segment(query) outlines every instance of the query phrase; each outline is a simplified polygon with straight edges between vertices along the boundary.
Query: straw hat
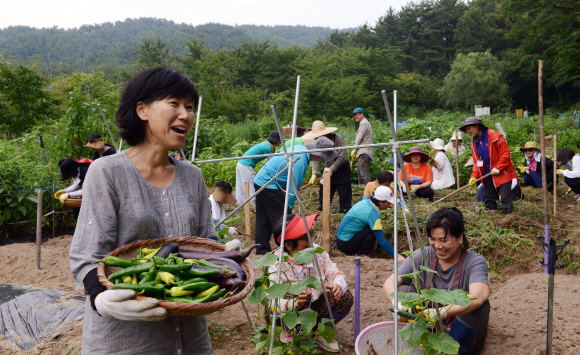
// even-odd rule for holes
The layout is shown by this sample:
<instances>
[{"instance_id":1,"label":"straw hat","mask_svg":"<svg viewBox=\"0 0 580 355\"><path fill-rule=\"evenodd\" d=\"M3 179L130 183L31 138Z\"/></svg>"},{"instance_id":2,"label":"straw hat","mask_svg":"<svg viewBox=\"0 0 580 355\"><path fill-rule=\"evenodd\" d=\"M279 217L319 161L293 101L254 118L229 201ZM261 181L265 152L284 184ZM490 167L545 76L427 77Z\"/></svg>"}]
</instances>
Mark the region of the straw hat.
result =
<instances>
[{"instance_id":1,"label":"straw hat","mask_svg":"<svg viewBox=\"0 0 580 355\"><path fill-rule=\"evenodd\" d=\"M436 150L444 150L445 144L445 143L442 139L438 138L434 139L436 140L430 142L429 144L431 147L432 148Z\"/></svg>"},{"instance_id":2,"label":"straw hat","mask_svg":"<svg viewBox=\"0 0 580 355\"><path fill-rule=\"evenodd\" d=\"M458 139L460 141L462 141L462 133L460 131L456 131L456 132L454 132L450 140L452 141L457 140L456 134L457 132Z\"/></svg>"},{"instance_id":3,"label":"straw hat","mask_svg":"<svg viewBox=\"0 0 580 355\"><path fill-rule=\"evenodd\" d=\"M313 122L312 129L311 131L307 133L302 136L303 139L314 139L321 136L331 133L337 130L337 127L325 127L325 125L322 121L318 120L317 120Z\"/></svg>"},{"instance_id":4,"label":"straw hat","mask_svg":"<svg viewBox=\"0 0 580 355\"><path fill-rule=\"evenodd\" d=\"M470 158L468 162L463 166L465 167L472 167L474 164L473 160L473 156L470 156Z\"/></svg>"},{"instance_id":5,"label":"straw hat","mask_svg":"<svg viewBox=\"0 0 580 355\"><path fill-rule=\"evenodd\" d=\"M408 163L411 163L411 158L409 157L413 154L418 153L422 155L422 157L421 162L424 163L428 161L429 159L429 155L428 155L422 151L420 147L416 146L414 147L412 147L409 153L404 155L403 158L404 161Z\"/></svg>"},{"instance_id":6,"label":"straw hat","mask_svg":"<svg viewBox=\"0 0 580 355\"><path fill-rule=\"evenodd\" d=\"M218 187L216 187L213 193L213 196L214 200L223 204L235 204L237 203L237 199L235 197L231 192L229 193Z\"/></svg>"},{"instance_id":7,"label":"straw hat","mask_svg":"<svg viewBox=\"0 0 580 355\"><path fill-rule=\"evenodd\" d=\"M540 150L536 142L526 142L525 145L525 147L521 147L519 148L521 152L523 152L527 150L531 150L535 149Z\"/></svg>"}]
</instances>

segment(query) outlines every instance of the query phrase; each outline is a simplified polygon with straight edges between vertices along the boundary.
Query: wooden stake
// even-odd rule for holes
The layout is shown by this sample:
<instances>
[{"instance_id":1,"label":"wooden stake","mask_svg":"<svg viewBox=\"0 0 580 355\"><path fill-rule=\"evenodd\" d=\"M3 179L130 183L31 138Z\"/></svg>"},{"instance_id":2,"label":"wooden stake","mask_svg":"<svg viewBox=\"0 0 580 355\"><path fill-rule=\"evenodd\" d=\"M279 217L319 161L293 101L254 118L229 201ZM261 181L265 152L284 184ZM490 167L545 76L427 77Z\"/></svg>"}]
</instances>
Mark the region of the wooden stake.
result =
<instances>
[{"instance_id":1,"label":"wooden stake","mask_svg":"<svg viewBox=\"0 0 580 355\"><path fill-rule=\"evenodd\" d=\"M459 163L459 153L458 149L459 143L458 131L456 128L455 132L455 136L456 152L456 166L457 186L457 191L460 187L460 182Z\"/></svg>"},{"instance_id":2,"label":"wooden stake","mask_svg":"<svg viewBox=\"0 0 580 355\"><path fill-rule=\"evenodd\" d=\"M245 204L244 208L245 222L245 226L246 242L250 242L251 240L251 218L250 202L249 202ZM250 197L249 188L249 182L244 182L244 200L246 200Z\"/></svg>"},{"instance_id":3,"label":"wooden stake","mask_svg":"<svg viewBox=\"0 0 580 355\"><path fill-rule=\"evenodd\" d=\"M437 204L446 199L457 194L459 192L469 187L469 184L451 193L440 199L429 205L427 206L430 207ZM491 173L489 173L485 175L474 181L476 182L473 183L476 183L488 177L489 176L491 176Z\"/></svg>"},{"instance_id":4,"label":"wooden stake","mask_svg":"<svg viewBox=\"0 0 580 355\"><path fill-rule=\"evenodd\" d=\"M331 179L332 171L323 171L323 202L322 206L323 212L323 216L322 247L327 251L329 251L330 245L329 241L330 239L330 197L331 183Z\"/></svg>"},{"instance_id":5,"label":"wooden stake","mask_svg":"<svg viewBox=\"0 0 580 355\"><path fill-rule=\"evenodd\" d=\"M37 214L36 237L36 265L38 270L40 270L41 260L41 244L42 222L42 204L43 190L38 188L37 193L38 193L37 198Z\"/></svg>"},{"instance_id":6,"label":"wooden stake","mask_svg":"<svg viewBox=\"0 0 580 355\"><path fill-rule=\"evenodd\" d=\"M553 136L553 151L554 149L553 160L554 164L553 165L553 213L555 219L557 216L557 172L556 174L557 166L557 141L556 143L557 137L555 133Z\"/></svg>"}]
</instances>

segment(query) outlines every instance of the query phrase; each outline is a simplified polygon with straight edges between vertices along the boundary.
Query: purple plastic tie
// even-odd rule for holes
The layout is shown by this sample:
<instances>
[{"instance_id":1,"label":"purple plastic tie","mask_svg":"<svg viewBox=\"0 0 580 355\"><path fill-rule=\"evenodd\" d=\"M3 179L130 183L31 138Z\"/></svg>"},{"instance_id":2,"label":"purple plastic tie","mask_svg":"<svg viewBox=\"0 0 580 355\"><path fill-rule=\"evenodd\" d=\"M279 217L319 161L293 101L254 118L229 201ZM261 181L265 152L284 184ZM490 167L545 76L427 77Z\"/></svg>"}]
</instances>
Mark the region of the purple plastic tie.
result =
<instances>
[{"instance_id":1,"label":"purple plastic tie","mask_svg":"<svg viewBox=\"0 0 580 355\"><path fill-rule=\"evenodd\" d=\"M545 241L546 245L549 245L550 243L549 238L550 240L549 233L549 225L545 225ZM548 251L545 251L545 255L544 260L545 265L549 265L549 255ZM549 273L548 268L548 266L546 266L545 269L545 273L547 274Z\"/></svg>"}]
</instances>

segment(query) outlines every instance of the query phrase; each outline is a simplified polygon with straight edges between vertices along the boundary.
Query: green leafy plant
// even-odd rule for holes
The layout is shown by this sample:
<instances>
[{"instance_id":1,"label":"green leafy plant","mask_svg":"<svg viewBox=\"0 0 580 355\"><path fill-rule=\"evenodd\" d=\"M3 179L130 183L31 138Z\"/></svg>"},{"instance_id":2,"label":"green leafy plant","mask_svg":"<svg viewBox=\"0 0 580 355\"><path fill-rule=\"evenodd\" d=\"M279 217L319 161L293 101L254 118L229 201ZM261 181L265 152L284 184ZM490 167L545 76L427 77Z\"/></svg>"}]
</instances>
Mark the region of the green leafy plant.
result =
<instances>
[{"instance_id":1,"label":"green leafy plant","mask_svg":"<svg viewBox=\"0 0 580 355\"><path fill-rule=\"evenodd\" d=\"M412 274L400 275L400 277L412 278L412 283L419 292L398 292L398 300L403 307L403 311L409 311L416 315L415 319L411 319L407 325L399 331L401 338L408 342L411 348L407 349L400 354L405 355L411 355L415 347L419 347L424 355L449 354L458 354L459 344L446 331L443 321L446 311L444 307L449 306L458 305L466 307L469 301L477 298L470 298L467 292L459 289L451 291L444 289L421 289L421 284L419 278L419 274L424 271L430 274L437 274L437 272L427 267L421 265L419 270L415 270ZM433 317L426 311L430 308L434 308L433 303L440 306L438 313ZM406 253L410 256L410 251ZM393 292L390 296L394 296Z\"/></svg>"},{"instance_id":2,"label":"green leafy plant","mask_svg":"<svg viewBox=\"0 0 580 355\"><path fill-rule=\"evenodd\" d=\"M287 343L280 341L279 336L283 329L281 326L276 325L273 335L271 326L255 326L259 320L271 316L269 312L258 314L258 318L254 320L253 333L251 340L255 345L255 349L261 354L268 353L272 334L274 338L274 354L309 354L318 352L317 346L313 341L320 334L328 343L337 338L329 319L324 318L316 325L317 313L309 308L298 311L291 310L282 312L278 306L277 321L281 322L291 331L292 341ZM254 291L248 299L248 304L262 305L272 310L280 299L284 299L286 295L291 295L291 300L293 307L299 294L309 288L320 290L321 286L318 280L311 275L296 284L282 283L275 283L270 280L269 266L273 265L278 261L278 257L272 253L268 253L260 259L253 261L255 267L263 267L263 272L260 278L256 279ZM293 256L294 263L287 269L281 271L285 275L293 265L311 262L315 255L323 253L325 249L318 248L308 248L300 252L296 252ZM286 255L283 259L287 262L290 258Z\"/></svg>"}]
</instances>

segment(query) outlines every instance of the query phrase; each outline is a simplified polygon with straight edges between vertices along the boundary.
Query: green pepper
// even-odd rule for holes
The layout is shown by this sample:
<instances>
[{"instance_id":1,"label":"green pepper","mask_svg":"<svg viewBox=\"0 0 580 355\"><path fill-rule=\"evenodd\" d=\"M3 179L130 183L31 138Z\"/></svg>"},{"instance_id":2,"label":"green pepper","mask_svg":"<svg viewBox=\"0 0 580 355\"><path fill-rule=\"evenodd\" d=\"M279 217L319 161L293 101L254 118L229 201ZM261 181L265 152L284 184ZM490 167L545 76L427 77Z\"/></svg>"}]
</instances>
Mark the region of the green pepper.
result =
<instances>
[{"instance_id":1,"label":"green pepper","mask_svg":"<svg viewBox=\"0 0 580 355\"><path fill-rule=\"evenodd\" d=\"M196 263L200 266L212 268L220 268L229 269L229 267L224 265L217 265L207 261L203 259L198 259Z\"/></svg>"},{"instance_id":2,"label":"green pepper","mask_svg":"<svg viewBox=\"0 0 580 355\"><path fill-rule=\"evenodd\" d=\"M197 277L205 277L207 276L219 274L220 272L219 270L213 269L207 270L209 269L202 269L202 270L194 268L191 268L183 272L187 272L190 276Z\"/></svg>"},{"instance_id":3,"label":"green pepper","mask_svg":"<svg viewBox=\"0 0 580 355\"><path fill-rule=\"evenodd\" d=\"M154 281L156 277L157 273L155 266L152 266L149 271L145 273L145 275L139 282L139 284L145 284L150 281Z\"/></svg>"},{"instance_id":4,"label":"green pepper","mask_svg":"<svg viewBox=\"0 0 580 355\"><path fill-rule=\"evenodd\" d=\"M200 303L200 301L196 299L192 299L184 297L176 297L164 296L164 300L172 302L185 303Z\"/></svg>"},{"instance_id":5,"label":"green pepper","mask_svg":"<svg viewBox=\"0 0 580 355\"><path fill-rule=\"evenodd\" d=\"M104 259L90 263L93 264L101 262L105 263L105 265L109 266L126 268L129 267L138 265L140 264L131 260L121 258L113 256L109 256Z\"/></svg>"},{"instance_id":6,"label":"green pepper","mask_svg":"<svg viewBox=\"0 0 580 355\"><path fill-rule=\"evenodd\" d=\"M193 283L181 286L184 291L192 291L197 294L201 293L211 288L216 286L217 284L213 282L199 282L197 283Z\"/></svg>"},{"instance_id":7,"label":"green pepper","mask_svg":"<svg viewBox=\"0 0 580 355\"><path fill-rule=\"evenodd\" d=\"M164 287L164 282L160 280L152 280L154 281L149 281L144 284L148 285L163 285Z\"/></svg>"},{"instance_id":8,"label":"green pepper","mask_svg":"<svg viewBox=\"0 0 580 355\"><path fill-rule=\"evenodd\" d=\"M142 248L143 253L146 255L151 254L155 255L161 248L151 249L146 248Z\"/></svg>"},{"instance_id":9,"label":"green pepper","mask_svg":"<svg viewBox=\"0 0 580 355\"><path fill-rule=\"evenodd\" d=\"M164 300L173 302L186 303L201 303L210 302L218 299L218 298L223 296L225 292L225 290L221 290L215 293L199 299L193 299L186 297L171 297L167 295L164 298Z\"/></svg>"},{"instance_id":10,"label":"green pepper","mask_svg":"<svg viewBox=\"0 0 580 355\"><path fill-rule=\"evenodd\" d=\"M140 273L137 275L138 279L138 280L142 280L146 275L148 272L149 271Z\"/></svg>"},{"instance_id":11,"label":"green pepper","mask_svg":"<svg viewBox=\"0 0 580 355\"><path fill-rule=\"evenodd\" d=\"M222 288L218 291L210 295L208 299L203 302L211 302L222 299L226 297L226 290Z\"/></svg>"},{"instance_id":12,"label":"green pepper","mask_svg":"<svg viewBox=\"0 0 580 355\"><path fill-rule=\"evenodd\" d=\"M121 278L123 282L121 283L125 283L130 284L132 283L132 275L129 275L121 277Z\"/></svg>"},{"instance_id":13,"label":"green pepper","mask_svg":"<svg viewBox=\"0 0 580 355\"><path fill-rule=\"evenodd\" d=\"M172 275L174 274L168 272L164 272L160 271L161 272L158 272L156 277L155 279L156 281L161 280L167 285L169 285L176 284L175 279L175 275Z\"/></svg>"},{"instance_id":14,"label":"green pepper","mask_svg":"<svg viewBox=\"0 0 580 355\"><path fill-rule=\"evenodd\" d=\"M167 265L160 265L158 269L159 269L159 271L169 272L175 274L179 272L180 271L185 271L192 268L190 267L193 267L189 264L179 264L181 265L176 264L168 265L170 264Z\"/></svg>"},{"instance_id":15,"label":"green pepper","mask_svg":"<svg viewBox=\"0 0 580 355\"><path fill-rule=\"evenodd\" d=\"M176 264L184 264L184 260L185 259L179 257L175 258Z\"/></svg>"},{"instance_id":16,"label":"green pepper","mask_svg":"<svg viewBox=\"0 0 580 355\"><path fill-rule=\"evenodd\" d=\"M136 259L140 259L144 257L145 255L143 251L143 248L140 248L137 255L135 257Z\"/></svg>"},{"instance_id":17,"label":"green pepper","mask_svg":"<svg viewBox=\"0 0 580 355\"><path fill-rule=\"evenodd\" d=\"M182 282L181 286L185 286L185 285L197 283L202 282L207 282L207 279L203 278L193 278Z\"/></svg>"},{"instance_id":18,"label":"green pepper","mask_svg":"<svg viewBox=\"0 0 580 355\"><path fill-rule=\"evenodd\" d=\"M167 264L167 261L165 259L158 256L153 256L152 261L153 261L158 265L163 265Z\"/></svg>"},{"instance_id":19,"label":"green pepper","mask_svg":"<svg viewBox=\"0 0 580 355\"><path fill-rule=\"evenodd\" d=\"M122 283L123 284L114 285L112 289L125 289L134 290L137 294L142 295L157 294L164 291L164 289L163 285L147 285L145 284L141 285L137 284L139 285L128 284Z\"/></svg>"},{"instance_id":20,"label":"green pepper","mask_svg":"<svg viewBox=\"0 0 580 355\"><path fill-rule=\"evenodd\" d=\"M114 283L115 285L123 283L123 280L120 278L116 278L115 280L114 278Z\"/></svg>"},{"instance_id":21,"label":"green pepper","mask_svg":"<svg viewBox=\"0 0 580 355\"><path fill-rule=\"evenodd\" d=\"M150 262L146 263L130 267L117 271L110 275L108 279L112 281L115 277L116 278L129 275L138 274L145 271L148 271L154 264Z\"/></svg>"},{"instance_id":22,"label":"green pepper","mask_svg":"<svg viewBox=\"0 0 580 355\"><path fill-rule=\"evenodd\" d=\"M193 291L184 290L183 287L172 287L171 289L165 292L165 295L168 295L172 297L177 297L189 295L195 292Z\"/></svg>"}]
</instances>

